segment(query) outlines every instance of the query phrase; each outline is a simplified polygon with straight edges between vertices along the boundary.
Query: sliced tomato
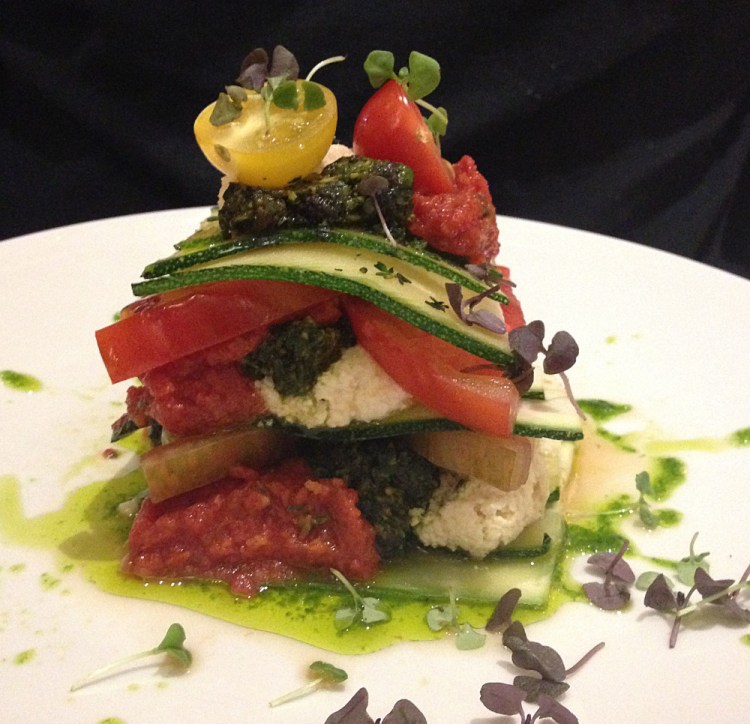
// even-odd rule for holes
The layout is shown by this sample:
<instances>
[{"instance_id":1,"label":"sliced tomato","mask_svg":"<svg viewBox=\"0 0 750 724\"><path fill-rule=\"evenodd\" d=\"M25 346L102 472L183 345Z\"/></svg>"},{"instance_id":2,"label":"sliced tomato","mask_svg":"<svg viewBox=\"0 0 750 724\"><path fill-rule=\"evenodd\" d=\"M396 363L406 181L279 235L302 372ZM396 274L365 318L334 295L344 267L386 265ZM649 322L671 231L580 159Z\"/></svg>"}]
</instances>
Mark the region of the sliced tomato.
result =
<instances>
[{"instance_id":1,"label":"sliced tomato","mask_svg":"<svg viewBox=\"0 0 750 724\"><path fill-rule=\"evenodd\" d=\"M497 370L489 368L486 361L446 342L360 299L347 296L343 304L358 341L393 380L417 400L440 414L473 430L502 437L512 434L520 395L514 384Z\"/></svg>"},{"instance_id":2,"label":"sliced tomato","mask_svg":"<svg viewBox=\"0 0 750 724\"><path fill-rule=\"evenodd\" d=\"M441 157L440 151L417 105L408 99L401 85L394 80L389 80L372 96L362 109L355 124L353 139L353 149L355 153L369 157L406 164L414 170L414 190L422 193L433 194L450 191L454 186L451 168Z\"/></svg>"},{"instance_id":3,"label":"sliced tomato","mask_svg":"<svg viewBox=\"0 0 750 724\"><path fill-rule=\"evenodd\" d=\"M508 298L509 304L503 306L503 315L507 330L509 331L517 327L523 326L525 322L524 314L520 303L514 292L515 288L509 284L503 284L500 291ZM504 266L496 266L495 268L499 271L504 279L510 281L510 270Z\"/></svg>"},{"instance_id":4,"label":"sliced tomato","mask_svg":"<svg viewBox=\"0 0 750 724\"><path fill-rule=\"evenodd\" d=\"M335 299L338 295L330 290L289 282L261 280L239 280L200 285L141 300L127 307L119 321L95 332L100 353L113 383L134 377L167 363L254 330L300 316L312 308Z\"/></svg>"}]
</instances>

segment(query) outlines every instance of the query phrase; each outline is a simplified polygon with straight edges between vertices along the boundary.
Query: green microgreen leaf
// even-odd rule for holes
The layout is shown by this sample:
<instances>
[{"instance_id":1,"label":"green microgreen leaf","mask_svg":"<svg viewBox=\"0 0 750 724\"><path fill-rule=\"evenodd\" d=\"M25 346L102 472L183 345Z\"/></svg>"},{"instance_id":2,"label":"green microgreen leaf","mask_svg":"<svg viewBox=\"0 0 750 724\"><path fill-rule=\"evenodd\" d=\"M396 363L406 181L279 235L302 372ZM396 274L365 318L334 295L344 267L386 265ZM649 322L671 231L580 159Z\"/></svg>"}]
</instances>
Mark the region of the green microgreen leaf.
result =
<instances>
[{"instance_id":1,"label":"green microgreen leaf","mask_svg":"<svg viewBox=\"0 0 750 724\"><path fill-rule=\"evenodd\" d=\"M353 605L340 608L334 613L334 624L337 630L343 631L358 623L366 627L373 624L390 621L390 612L383 608L381 601L374 597L362 597L341 572L335 569L330 569L332 574L342 583L353 599Z\"/></svg>"},{"instance_id":2,"label":"green microgreen leaf","mask_svg":"<svg viewBox=\"0 0 750 724\"><path fill-rule=\"evenodd\" d=\"M192 654L184 645L186 637L184 629L180 624L172 623L169 627L162 641L154 648L131 655L91 672L88 676L71 686L70 691L75 691L111 674L132 662L155 655L166 654L176 662L187 669L192 662Z\"/></svg>"},{"instance_id":3,"label":"green microgreen leaf","mask_svg":"<svg viewBox=\"0 0 750 724\"><path fill-rule=\"evenodd\" d=\"M326 103L323 91L319 84L305 80L300 82L300 85L303 91L303 109L307 111L314 110L324 107Z\"/></svg>"},{"instance_id":4,"label":"green microgreen leaf","mask_svg":"<svg viewBox=\"0 0 750 724\"><path fill-rule=\"evenodd\" d=\"M441 76L439 63L432 58L417 51L412 51L409 57L408 80L407 96L414 101L425 97L434 91L440 83Z\"/></svg>"},{"instance_id":5,"label":"green microgreen leaf","mask_svg":"<svg viewBox=\"0 0 750 724\"><path fill-rule=\"evenodd\" d=\"M426 622L431 631L438 632L444 630L456 634L456 647L460 650L469 650L483 647L486 640L486 635L474 629L470 624L459 621L459 609L454 595L451 591L449 603L431 608L426 614Z\"/></svg>"},{"instance_id":6,"label":"green microgreen leaf","mask_svg":"<svg viewBox=\"0 0 750 724\"><path fill-rule=\"evenodd\" d=\"M209 118L209 122L214 126L221 126L233 121L241 115L242 107L241 102L235 101L228 93L222 92L219 95Z\"/></svg>"},{"instance_id":7,"label":"green microgreen leaf","mask_svg":"<svg viewBox=\"0 0 750 724\"><path fill-rule=\"evenodd\" d=\"M269 702L269 706L274 707L302 697L324 686L331 686L343 682L348 678L348 674L343 670L327 662L321 661L314 661L308 668L308 673L313 677L311 681L300 687Z\"/></svg>"},{"instance_id":8,"label":"green microgreen leaf","mask_svg":"<svg viewBox=\"0 0 750 724\"><path fill-rule=\"evenodd\" d=\"M394 55L389 51L375 50L369 53L364 63L364 69L372 86L377 89L390 79L396 78L394 70Z\"/></svg>"},{"instance_id":9,"label":"green microgreen leaf","mask_svg":"<svg viewBox=\"0 0 750 724\"><path fill-rule=\"evenodd\" d=\"M379 88L389 80L394 80L402 85L408 99L427 109L430 114L426 122L438 144L441 136L445 135L447 129L448 115L445 108L432 106L423 99L434 91L440 83L441 78L440 65L435 59L417 51L411 51L407 67L401 67L396 73L393 53L376 49L368 55L364 63L364 67L371 85L375 88Z\"/></svg>"},{"instance_id":10,"label":"green microgreen leaf","mask_svg":"<svg viewBox=\"0 0 750 724\"><path fill-rule=\"evenodd\" d=\"M689 555L679 561L676 566L677 578L683 585L692 586L694 582L695 572L698 567L703 568L707 573L709 570L709 563L705 560L710 552L704 552L696 555L694 547L698 534L696 531L691 540L689 547Z\"/></svg>"},{"instance_id":11,"label":"green microgreen leaf","mask_svg":"<svg viewBox=\"0 0 750 724\"><path fill-rule=\"evenodd\" d=\"M272 95L272 100L273 104L282 109L297 110L299 102L299 100L296 82L291 80L283 80L274 87Z\"/></svg>"}]
</instances>

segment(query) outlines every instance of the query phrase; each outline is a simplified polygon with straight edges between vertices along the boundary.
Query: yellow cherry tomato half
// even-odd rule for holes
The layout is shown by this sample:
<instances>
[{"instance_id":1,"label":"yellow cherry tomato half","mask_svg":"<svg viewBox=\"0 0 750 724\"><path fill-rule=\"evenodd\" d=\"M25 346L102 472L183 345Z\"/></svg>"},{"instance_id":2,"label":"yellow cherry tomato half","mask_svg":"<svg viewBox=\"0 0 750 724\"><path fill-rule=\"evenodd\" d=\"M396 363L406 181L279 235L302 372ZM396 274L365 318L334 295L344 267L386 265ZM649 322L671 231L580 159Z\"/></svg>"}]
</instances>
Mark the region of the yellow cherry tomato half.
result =
<instances>
[{"instance_id":1,"label":"yellow cherry tomato half","mask_svg":"<svg viewBox=\"0 0 750 724\"><path fill-rule=\"evenodd\" d=\"M304 92L297 81L300 104L297 110L280 108L270 104L267 124L264 109L265 102L257 92L248 91L240 114L236 119L218 126L213 125L209 120L216 103L207 106L199 115L194 124L194 131L198 144L209 161L230 179L244 184L269 188L283 187L293 179L313 172L326 154L333 140L337 122L337 106L335 97L329 89L321 86L326 104L313 110L304 110L302 99Z\"/></svg>"}]
</instances>

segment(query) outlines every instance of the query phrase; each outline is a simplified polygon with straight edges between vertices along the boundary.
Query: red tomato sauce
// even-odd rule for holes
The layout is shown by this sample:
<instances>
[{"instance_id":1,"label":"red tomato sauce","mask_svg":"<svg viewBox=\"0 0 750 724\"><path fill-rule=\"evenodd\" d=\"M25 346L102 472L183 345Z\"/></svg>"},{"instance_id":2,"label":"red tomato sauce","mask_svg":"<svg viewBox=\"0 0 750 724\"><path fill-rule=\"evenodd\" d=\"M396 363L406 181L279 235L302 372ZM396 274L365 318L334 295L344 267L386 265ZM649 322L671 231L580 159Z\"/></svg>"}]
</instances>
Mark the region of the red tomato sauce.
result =
<instances>
[{"instance_id":1,"label":"red tomato sauce","mask_svg":"<svg viewBox=\"0 0 750 724\"><path fill-rule=\"evenodd\" d=\"M265 333L253 332L162 366L142 375L143 387L130 387L127 396L127 414L137 425L146 426L149 418L157 421L172 434L181 436L201 433L253 419L267 411L264 402L253 381L238 370L237 361L250 352L259 344Z\"/></svg>"},{"instance_id":2,"label":"red tomato sauce","mask_svg":"<svg viewBox=\"0 0 750 724\"><path fill-rule=\"evenodd\" d=\"M414 193L414 217L409 231L426 240L432 247L444 252L467 258L472 263L490 263L499 251L499 234L496 221L496 213L486 180L480 173L471 157L465 156L453 166L455 177L455 188L449 191L435 194Z\"/></svg>"},{"instance_id":3,"label":"red tomato sauce","mask_svg":"<svg viewBox=\"0 0 750 724\"><path fill-rule=\"evenodd\" d=\"M375 531L371 524L363 519L357 507L357 492L338 479L314 480L307 464L301 460L291 460L270 471L261 473L245 467L236 467L226 479L156 504L146 499L137 515L129 536L129 553L123 564L123 571L143 578L176 579L194 578L224 581L238 595L253 596L263 585L310 577L310 573L326 573L333 567L353 581L370 579L378 571L380 560L375 545Z\"/></svg>"}]
</instances>

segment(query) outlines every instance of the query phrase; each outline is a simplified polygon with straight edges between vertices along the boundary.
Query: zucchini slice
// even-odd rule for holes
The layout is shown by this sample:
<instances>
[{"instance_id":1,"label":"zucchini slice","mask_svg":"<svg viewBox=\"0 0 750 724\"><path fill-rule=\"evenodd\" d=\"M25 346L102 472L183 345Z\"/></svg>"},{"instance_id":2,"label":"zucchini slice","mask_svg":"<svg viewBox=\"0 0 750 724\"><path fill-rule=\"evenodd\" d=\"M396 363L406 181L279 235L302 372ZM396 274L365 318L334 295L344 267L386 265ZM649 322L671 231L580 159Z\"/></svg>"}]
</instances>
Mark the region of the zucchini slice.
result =
<instances>
[{"instance_id":1,"label":"zucchini slice","mask_svg":"<svg viewBox=\"0 0 750 724\"><path fill-rule=\"evenodd\" d=\"M491 331L482 326L467 324L451 309L446 288L446 277L438 274L431 268L389 255L379 248L345 245L329 241L307 241L303 243L287 243L238 252L183 268L156 267L167 275L133 284L133 292L139 296L202 283L235 279L269 279L309 284L357 296L370 302L439 338L496 364L503 369L512 370L517 364L517 357L510 348L507 335ZM494 300L484 298L473 308L498 315L502 307ZM463 286L465 297L473 296L473 290Z\"/></svg>"}]
</instances>

